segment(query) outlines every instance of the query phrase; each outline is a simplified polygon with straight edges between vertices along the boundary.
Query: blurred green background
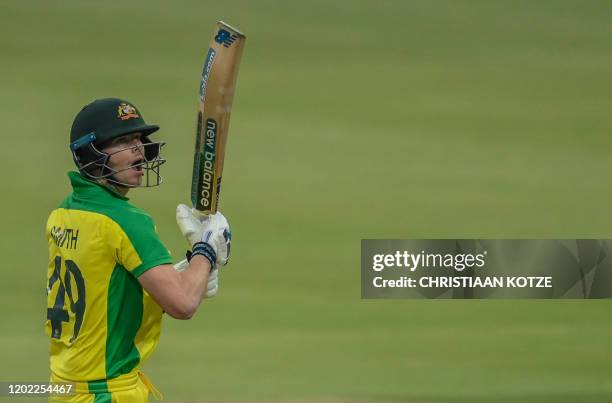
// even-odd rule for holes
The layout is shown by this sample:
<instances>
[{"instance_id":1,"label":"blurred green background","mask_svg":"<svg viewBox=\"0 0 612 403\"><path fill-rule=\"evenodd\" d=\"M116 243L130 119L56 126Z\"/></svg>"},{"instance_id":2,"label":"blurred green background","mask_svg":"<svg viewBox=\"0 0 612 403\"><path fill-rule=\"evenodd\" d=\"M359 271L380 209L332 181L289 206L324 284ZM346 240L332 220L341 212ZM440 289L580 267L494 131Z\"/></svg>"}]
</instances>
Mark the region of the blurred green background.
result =
<instances>
[{"instance_id":1,"label":"blurred green background","mask_svg":"<svg viewBox=\"0 0 612 403\"><path fill-rule=\"evenodd\" d=\"M220 296L204 304L192 321L166 320L158 350L144 368L169 401L312 402L612 402L612 303L608 301L360 301L359 250L361 238L496 237L611 237L612 103L612 5L605 1L216 1L166 2L0 1L2 183L4 280L0 284L0 299L3 309L0 380L45 380L48 376L47 340L44 331L47 248L43 232L47 215L70 190L65 173L73 167L66 143L72 119L81 107L95 98L117 96L134 101L147 120L163 127L157 138L167 140L165 182L160 188L132 191L131 200L155 216L162 238L179 259L186 245L174 223L174 206L189 199L199 75L215 20L223 19L248 34L235 98L221 198L222 211L229 217L234 234L232 264L223 272Z\"/></svg>"}]
</instances>

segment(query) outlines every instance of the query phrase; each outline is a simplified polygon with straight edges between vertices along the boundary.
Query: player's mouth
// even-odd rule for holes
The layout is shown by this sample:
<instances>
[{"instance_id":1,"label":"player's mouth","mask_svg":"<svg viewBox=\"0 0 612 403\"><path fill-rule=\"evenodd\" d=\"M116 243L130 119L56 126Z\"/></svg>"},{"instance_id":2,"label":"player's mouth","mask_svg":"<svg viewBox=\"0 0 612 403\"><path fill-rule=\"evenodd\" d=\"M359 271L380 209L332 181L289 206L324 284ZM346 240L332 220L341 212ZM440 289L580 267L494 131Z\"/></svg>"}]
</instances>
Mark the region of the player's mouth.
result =
<instances>
[{"instance_id":1,"label":"player's mouth","mask_svg":"<svg viewBox=\"0 0 612 403\"><path fill-rule=\"evenodd\" d=\"M144 173L143 163L144 165L144 159L138 159L131 163L133 169L138 172L142 174Z\"/></svg>"}]
</instances>

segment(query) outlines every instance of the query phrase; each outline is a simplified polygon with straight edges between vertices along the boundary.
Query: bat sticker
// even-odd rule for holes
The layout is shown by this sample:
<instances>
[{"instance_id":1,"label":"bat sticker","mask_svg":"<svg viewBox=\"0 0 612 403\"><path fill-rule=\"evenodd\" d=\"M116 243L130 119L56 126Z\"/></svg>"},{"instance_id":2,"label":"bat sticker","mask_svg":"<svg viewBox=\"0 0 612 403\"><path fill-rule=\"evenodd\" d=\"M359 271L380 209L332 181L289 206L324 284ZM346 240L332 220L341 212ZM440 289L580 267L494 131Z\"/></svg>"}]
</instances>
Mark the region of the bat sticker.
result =
<instances>
[{"instance_id":1,"label":"bat sticker","mask_svg":"<svg viewBox=\"0 0 612 403\"><path fill-rule=\"evenodd\" d=\"M208 80L214 61L216 53L214 49L209 48L205 61L202 73L202 77L200 85L200 90L199 94L201 102L204 102L205 98Z\"/></svg>"}]
</instances>

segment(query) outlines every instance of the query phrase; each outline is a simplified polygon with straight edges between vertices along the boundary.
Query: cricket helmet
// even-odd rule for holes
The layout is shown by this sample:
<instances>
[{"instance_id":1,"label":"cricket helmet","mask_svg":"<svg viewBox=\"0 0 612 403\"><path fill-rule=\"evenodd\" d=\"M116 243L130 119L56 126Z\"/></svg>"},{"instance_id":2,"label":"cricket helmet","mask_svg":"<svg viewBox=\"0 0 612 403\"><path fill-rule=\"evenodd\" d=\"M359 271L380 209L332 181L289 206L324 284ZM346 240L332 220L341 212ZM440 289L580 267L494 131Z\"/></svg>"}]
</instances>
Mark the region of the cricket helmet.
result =
<instances>
[{"instance_id":1,"label":"cricket helmet","mask_svg":"<svg viewBox=\"0 0 612 403\"><path fill-rule=\"evenodd\" d=\"M113 175L119 172L111 168L108 164L111 155L102 151L106 144L119 137L134 133L141 132L142 151L142 160L126 169L142 166L146 173L146 183L140 186L148 187L160 185L162 179L159 173L159 167L166 161L160 155L161 147L166 143L162 142L152 142L148 137L159 129L158 125L148 125L144 120L141 113L131 102L117 98L103 98L94 101L84 106L74 119L70 134L70 147L75 163L82 175L94 180L103 178L120 186L135 187L119 181ZM116 153L126 150L122 149Z\"/></svg>"}]
</instances>

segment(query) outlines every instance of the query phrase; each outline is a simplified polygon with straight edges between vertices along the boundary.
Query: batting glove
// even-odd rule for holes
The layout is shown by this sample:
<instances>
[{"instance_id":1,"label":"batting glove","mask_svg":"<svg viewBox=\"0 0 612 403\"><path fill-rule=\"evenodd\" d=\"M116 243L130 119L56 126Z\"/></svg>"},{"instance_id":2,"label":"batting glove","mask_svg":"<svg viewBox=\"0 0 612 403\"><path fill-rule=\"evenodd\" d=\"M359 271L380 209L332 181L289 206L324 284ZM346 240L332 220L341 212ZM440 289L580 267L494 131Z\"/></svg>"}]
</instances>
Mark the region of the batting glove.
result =
<instances>
[{"instance_id":1,"label":"batting glove","mask_svg":"<svg viewBox=\"0 0 612 403\"><path fill-rule=\"evenodd\" d=\"M221 212L211 215L206 216L183 204L178 204L176 216L177 223L182 233L186 238L192 248L192 255L198 254L202 255L211 261L211 265L217 264L222 266L227 264L229 257L231 241L231 232L228 222Z\"/></svg>"}]
</instances>

